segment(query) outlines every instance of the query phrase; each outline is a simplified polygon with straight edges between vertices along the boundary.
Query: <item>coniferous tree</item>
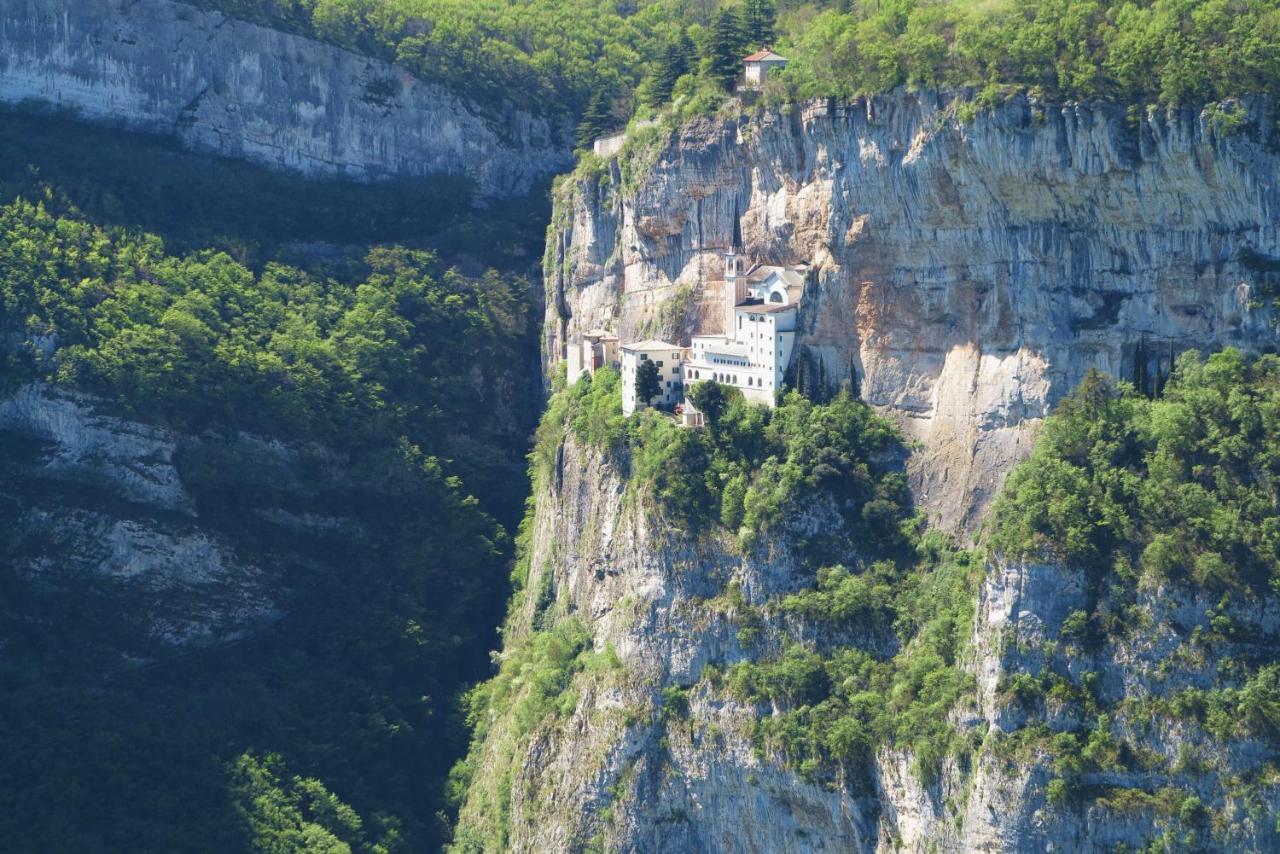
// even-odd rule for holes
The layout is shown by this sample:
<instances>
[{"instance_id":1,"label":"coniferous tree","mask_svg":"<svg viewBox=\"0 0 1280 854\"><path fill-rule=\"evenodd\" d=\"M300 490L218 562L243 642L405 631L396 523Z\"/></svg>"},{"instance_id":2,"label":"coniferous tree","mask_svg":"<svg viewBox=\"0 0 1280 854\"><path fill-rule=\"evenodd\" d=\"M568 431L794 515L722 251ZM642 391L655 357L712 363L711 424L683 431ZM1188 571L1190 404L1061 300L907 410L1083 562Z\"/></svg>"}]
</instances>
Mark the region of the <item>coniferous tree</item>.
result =
<instances>
[{"instance_id":1,"label":"coniferous tree","mask_svg":"<svg viewBox=\"0 0 1280 854\"><path fill-rule=\"evenodd\" d=\"M662 82L667 94L665 99L670 100L671 93L678 79L692 70L694 52L692 44L686 35L682 35L681 39L670 44L664 52L663 63L663 75Z\"/></svg>"},{"instance_id":2,"label":"coniferous tree","mask_svg":"<svg viewBox=\"0 0 1280 854\"><path fill-rule=\"evenodd\" d=\"M709 76L727 90L731 90L736 82L741 71L741 62L745 40L742 21L736 10L729 8L723 8L717 13L713 23L709 46L708 65L707 69Z\"/></svg>"},{"instance_id":3,"label":"coniferous tree","mask_svg":"<svg viewBox=\"0 0 1280 854\"><path fill-rule=\"evenodd\" d=\"M690 71L690 60L691 46L686 35L681 40L672 42L666 47L660 60L652 67L649 77L643 85L645 101L652 106L660 106L670 101L676 83L679 78Z\"/></svg>"},{"instance_id":4,"label":"coniferous tree","mask_svg":"<svg viewBox=\"0 0 1280 854\"><path fill-rule=\"evenodd\" d=\"M593 93L577 129L576 141L579 148L590 148L594 140L609 133L614 128L614 120L610 107L610 99L602 88L597 88Z\"/></svg>"},{"instance_id":5,"label":"coniferous tree","mask_svg":"<svg viewBox=\"0 0 1280 854\"><path fill-rule=\"evenodd\" d=\"M776 11L772 0L747 0L745 11L746 34L754 47L762 47L772 44L775 33L775 28Z\"/></svg>"}]
</instances>

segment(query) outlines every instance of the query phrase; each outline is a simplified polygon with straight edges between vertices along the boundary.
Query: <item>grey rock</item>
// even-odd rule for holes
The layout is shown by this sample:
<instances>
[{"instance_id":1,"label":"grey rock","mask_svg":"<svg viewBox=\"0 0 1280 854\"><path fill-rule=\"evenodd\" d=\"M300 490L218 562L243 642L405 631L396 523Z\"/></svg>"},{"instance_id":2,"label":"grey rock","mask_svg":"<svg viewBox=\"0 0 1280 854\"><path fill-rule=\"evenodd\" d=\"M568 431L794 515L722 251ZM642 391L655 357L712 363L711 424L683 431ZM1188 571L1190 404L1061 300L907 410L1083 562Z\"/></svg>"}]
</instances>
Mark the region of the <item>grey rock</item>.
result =
<instances>
[{"instance_id":1,"label":"grey rock","mask_svg":"<svg viewBox=\"0 0 1280 854\"><path fill-rule=\"evenodd\" d=\"M177 137L194 150L235 157L320 178L365 181L444 175L473 178L482 197L495 198L527 194L536 182L566 168L570 162L564 127L507 104L496 118L483 118L442 86L416 79L401 67L170 0L0 0L0 104L52 107L72 111L89 120Z\"/></svg>"},{"instance_id":2,"label":"grey rock","mask_svg":"<svg viewBox=\"0 0 1280 854\"><path fill-rule=\"evenodd\" d=\"M1189 348L1212 350L1231 345L1254 351L1276 344L1274 316L1257 302L1261 277L1250 257L1280 258L1275 211L1280 208L1280 164L1263 104L1248 104L1250 131L1223 138L1206 115L1187 110L1146 112L1131 121L1122 107L1087 104L1046 105L1021 96L962 125L944 96L899 92L842 106L824 103L693 122L670 136L653 156L654 165L626 186L620 169L569 185L561 196L549 248L544 356L549 365L563 357L565 345L587 329L613 326L623 338L687 338L717 304L723 253L739 229L744 255L756 260L815 265L797 332L797 361L809 380L833 391L855 374L862 398L897 421L907 437L923 443L910 472L918 501L941 527L972 533L1011 466L1027 454L1035 426L1091 367L1130 380L1141 360L1149 378L1168 372L1171 355ZM683 317L662 311L685 286L697 297Z\"/></svg>"}]
</instances>

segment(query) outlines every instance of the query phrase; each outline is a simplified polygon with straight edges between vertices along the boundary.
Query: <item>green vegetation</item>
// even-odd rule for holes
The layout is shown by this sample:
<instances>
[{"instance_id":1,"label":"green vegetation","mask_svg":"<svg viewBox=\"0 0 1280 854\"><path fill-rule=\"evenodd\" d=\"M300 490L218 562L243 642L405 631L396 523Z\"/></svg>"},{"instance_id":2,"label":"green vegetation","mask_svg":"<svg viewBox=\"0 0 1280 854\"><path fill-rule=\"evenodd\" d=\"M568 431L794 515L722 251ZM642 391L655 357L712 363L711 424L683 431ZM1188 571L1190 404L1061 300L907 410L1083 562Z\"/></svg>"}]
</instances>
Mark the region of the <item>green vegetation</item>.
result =
<instances>
[{"instance_id":1,"label":"green vegetation","mask_svg":"<svg viewBox=\"0 0 1280 854\"><path fill-rule=\"evenodd\" d=\"M1004 700L1034 711L1041 702L1088 724L1076 731L1028 733L1050 752L1056 775L1046 793L1051 802L1068 807L1090 801L1121 811L1142 810L1177 819L1188 833L1208 834L1212 807L1195 795L1169 788L1154 791L1099 789L1089 775L1115 770L1172 772L1216 780L1218 799L1244 804L1251 789L1273 773L1280 736L1280 676L1273 639L1241 622L1238 606L1280 593L1280 544L1277 508L1280 497L1280 359L1270 355L1251 360L1231 348L1205 358L1195 352L1182 353L1159 397L1149 400L1127 385L1091 373L1044 424L1031 458L1012 472L992 512L986 543L996 557L1049 561L1086 572L1088 607L1074 611L1063 620L1057 641L1045 646L1046 664L1040 674L1018 673L1001 689ZM1089 657L1101 665L1141 647L1141 637L1156 617L1138 594L1159 592L1160 599L1189 597L1216 602L1200 625L1184 626L1167 618L1162 630L1181 637L1181 644L1152 671L1140 673L1148 689L1104 695L1096 671L1072 682L1070 662ZM1160 754L1134 749L1135 738L1156 732L1158 720L1189 722L1218 743L1256 738L1264 749L1243 769L1221 770L1214 751L1201 752L1184 743L1175 764ZM1183 669L1208 676L1208 684L1187 685L1176 676Z\"/></svg>"},{"instance_id":2,"label":"green vegetation","mask_svg":"<svg viewBox=\"0 0 1280 854\"><path fill-rule=\"evenodd\" d=\"M388 831L388 836L374 843L366 833L363 821L357 813L326 790L321 781L287 774L282 758L277 754L269 754L260 760L247 751L235 763L232 776L238 812L250 828L255 849L266 851L296 851L346 853L352 851L386 852L399 847L400 841L392 829Z\"/></svg>"},{"instance_id":3,"label":"green vegetation","mask_svg":"<svg viewBox=\"0 0 1280 854\"><path fill-rule=\"evenodd\" d=\"M1044 426L1030 460L1013 472L994 509L989 540L992 550L1010 557L1044 557L1089 568L1095 577L1130 585L1140 575L1154 582L1173 579L1215 592L1280 590L1280 359L1269 355L1250 363L1236 350L1226 350L1204 359L1193 351L1179 355L1174 373L1159 399L1147 400L1125 384L1116 385L1093 373Z\"/></svg>"},{"instance_id":4,"label":"green vegetation","mask_svg":"<svg viewBox=\"0 0 1280 854\"><path fill-rule=\"evenodd\" d=\"M38 377L115 399L126 413L186 429L240 429L364 448L396 442L400 436L440 453L454 434L499 445L511 440L492 414L460 424L460 413L484 413L490 406L487 388L457 366L462 353L494 380L486 365L518 364L530 357L527 284L491 273L475 280L441 268L432 253L395 247L374 247L363 257L363 278L350 284L270 262L259 275L218 251L175 257L154 236L94 225L74 215L56 216L46 204L20 200L0 208L0 330L24 343L5 354L4 383L9 387ZM475 489L498 491L505 471L482 471L490 460L461 460L462 472L473 475ZM512 401L528 413L535 404L531 395ZM42 342L57 341L51 353Z\"/></svg>"},{"instance_id":5,"label":"green vegetation","mask_svg":"<svg viewBox=\"0 0 1280 854\"><path fill-rule=\"evenodd\" d=\"M825 496L845 523L812 535L808 545L812 553L842 556L855 546L865 555L902 548L915 524L908 501L904 475L893 468L902 450L894 427L845 393L826 405L815 404L794 392L787 393L775 410L750 404L710 381L696 386L692 397L709 422L706 430L685 430L660 413L644 412L629 425L630 469L637 483L651 490L672 524L695 530L719 522L749 546L761 532L781 524L787 512L807 506L809 497Z\"/></svg>"},{"instance_id":6,"label":"green vegetation","mask_svg":"<svg viewBox=\"0 0 1280 854\"><path fill-rule=\"evenodd\" d=\"M858 577L841 568L822 572L817 590L786 597L782 608L828 625L861 632L870 643L867 647L838 645L818 651L793 642L777 660L737 664L726 674L729 689L746 700L771 703L782 712L757 719L757 738L782 753L808 777L822 776L823 769L840 768L842 778L870 784L863 776L875 751L888 745L911 752L917 772L927 781L935 777L947 755L966 755L971 746L947 719L952 708L974 695L974 680L961 666L969 645L980 566L973 553L958 550L934 533L920 542L918 563L902 571L885 561ZM898 652L887 658L876 656L874 642L884 626L892 626Z\"/></svg>"},{"instance_id":7,"label":"green vegetation","mask_svg":"<svg viewBox=\"0 0 1280 854\"><path fill-rule=\"evenodd\" d=\"M841 0L644 0L622 4L595 0L523 0L517 3L434 0L199 0L199 4L302 32L401 63L425 80L440 80L485 107L511 102L544 113L567 114L581 120L578 145L624 125L632 115L672 104L682 117L712 111L741 74L741 57L768 43L792 61L770 84L765 97L775 102L817 97L849 97L886 92L895 87L977 87L982 105L1011 90L1030 90L1050 99L1109 99L1126 102L1194 105L1250 94L1276 94L1280 80L1280 8L1274 0L1009 0L1005 2L897 0L852 4ZM1230 107L1214 122L1221 132L1233 132L1242 114Z\"/></svg>"},{"instance_id":8,"label":"green vegetation","mask_svg":"<svg viewBox=\"0 0 1280 854\"><path fill-rule=\"evenodd\" d=\"M101 410L181 430L175 463L199 520L130 504L97 484L59 483L41 473L47 448L22 436L0 433L0 601L0 692L1 836L17 850L287 850L301 846L378 851L431 849L443 838L444 776L467 742L454 695L483 672L499 613L511 542L494 518L514 522L524 499L519 474L538 401L536 329L529 286L518 276L484 271L491 262L526 269L537 252L536 204L475 220L464 188L438 182L432 206L420 204L424 187L380 188L308 183L228 161L195 157L149 137L77 126L59 117L0 117L0 330L6 343L0 370L3 389L35 379L102 398ZM213 537L264 573L279 620L235 644L201 644L182 656L153 636L151 618L173 598L79 572L49 527L30 524L32 508L64 520L114 518ZM241 430L295 447L294 462L263 462L245 451ZM280 517L350 520L329 531L282 524ZM35 554L50 557L51 569L36 580L21 570Z\"/></svg>"},{"instance_id":9,"label":"green vegetation","mask_svg":"<svg viewBox=\"0 0 1280 854\"><path fill-rule=\"evenodd\" d=\"M780 50L794 59L780 83L788 96L851 96L885 91L894 87L979 86L990 95L1004 88L1030 89L1048 98L1106 98L1130 102L1199 105L1207 101L1253 93L1275 93L1280 82L1280 6L1272 1L1230 3L1219 0L1148 0L1144 2L1083 2L1079 0L1017 0L999 3L903 1L857 4L850 13L833 7L815 15L797 15L780 19Z\"/></svg>"}]
</instances>

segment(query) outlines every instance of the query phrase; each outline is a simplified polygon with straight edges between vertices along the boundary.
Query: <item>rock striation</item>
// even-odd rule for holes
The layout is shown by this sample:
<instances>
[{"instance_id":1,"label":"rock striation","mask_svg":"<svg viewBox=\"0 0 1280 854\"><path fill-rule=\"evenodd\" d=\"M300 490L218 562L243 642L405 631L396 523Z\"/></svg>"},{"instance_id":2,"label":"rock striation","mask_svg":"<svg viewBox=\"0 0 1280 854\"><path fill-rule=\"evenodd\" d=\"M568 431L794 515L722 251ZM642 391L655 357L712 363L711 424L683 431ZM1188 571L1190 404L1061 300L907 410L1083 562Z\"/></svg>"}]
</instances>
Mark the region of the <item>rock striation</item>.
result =
<instances>
[{"instance_id":1,"label":"rock striation","mask_svg":"<svg viewBox=\"0 0 1280 854\"><path fill-rule=\"evenodd\" d=\"M363 181L455 175L473 180L481 196L491 198L527 194L535 184L570 165L565 129L507 104L497 117L483 117L442 87L417 79L395 65L170 0L3 0L0 4L0 104L72 111L89 120L174 136L194 150L239 158L320 178Z\"/></svg>"},{"instance_id":2,"label":"rock striation","mask_svg":"<svg viewBox=\"0 0 1280 854\"><path fill-rule=\"evenodd\" d=\"M1205 687L1224 677L1218 661L1277 652L1280 609L1275 596L1227 607L1173 586L1145 589L1124 606L1141 630L1091 651L1070 647L1064 625L1088 598L1085 574L1072 567L991 561L978 587L972 641L962 667L973 676L974 694L951 710L950 722L972 750L963 761L949 757L934 778L922 775L910 750L880 747L864 766L811 775L758 737L754 725L782 710L742 700L723 677L737 663L776 658L790 638L823 646L823 630L779 606L782 597L813 584L801 543L840 521L818 503L746 553L724 532L691 536L627 480L625 459L586 444L565 432L553 470L538 487L528 530L529 580L504 634L508 656L530 637L571 620L586 627L588 648L617 659L613 666L582 670L563 689L570 702L541 718L524 718L517 703L488 725L485 739L473 748L469 793L460 814L455 850L687 852L974 852L1147 850L1149 844L1177 850L1274 850L1280 840L1274 817L1280 798L1275 746L1255 737L1212 738L1194 720L1150 711L1188 686ZM1080 708L1109 708L1106 727L1126 744L1122 760L1083 768L1072 800L1054 801L1049 783L1062 773L1055 739L1087 729ZM1053 671L1093 688L1093 699L1016 697L1012 680ZM1213 615L1250 628L1232 641L1200 639ZM883 655L885 639L854 625L842 642ZM1188 814L1187 799L1212 811L1212 823ZM673 708L672 691L683 695L686 708ZM748 613L755 614L751 637L744 633Z\"/></svg>"},{"instance_id":3,"label":"rock striation","mask_svg":"<svg viewBox=\"0 0 1280 854\"><path fill-rule=\"evenodd\" d=\"M1275 344L1273 316L1260 306L1265 262L1280 256L1276 212L1280 207L1280 159L1265 104L1247 105L1243 127L1223 133L1213 111L1137 111L1099 104L1046 105L1022 96L962 123L951 100L935 93L897 93L844 105L824 103L693 122L682 129L636 139L602 174L582 175L560 195L548 252L544 357L552 364L584 329L613 326L625 338L686 337L698 328L719 293L704 286L722 276L721 253L740 238L743 254L755 260L814 265L797 331L796 380L809 389L831 391L852 380L865 400L896 419L907 437L923 444L911 468L917 499L945 529L973 531L1009 468L1029 451L1032 429L1090 368L1154 384L1179 350L1233 345L1252 352Z\"/></svg>"},{"instance_id":4,"label":"rock striation","mask_svg":"<svg viewBox=\"0 0 1280 854\"><path fill-rule=\"evenodd\" d=\"M1153 577L1131 587L1102 583L1079 567L971 557L971 635L954 662L970 685L945 717L955 740L930 772L908 742L882 738L863 762L811 768L762 735L762 721L805 729L806 707L784 699L751 700L732 683L735 664L776 661L791 643L827 656L853 647L887 661L903 639L880 626L823 624L784 605L784 597L817 584L806 543L843 522L822 500L808 501L750 546L718 527L691 534L630 476L628 452L589 445L570 424L558 438L539 434L543 454L525 533L528 576L504 634L503 662L526 662L506 684L517 699L491 705L465 768L470 785L459 818L455 849L655 852L1271 850L1279 847L1280 759L1266 722L1207 710L1264 691L1241 662L1274 663L1280 642L1276 595L1217 597ZM755 261L812 264L798 327L795 383L817 398L848 384L918 443L908 465L916 500L944 530L973 536L1009 469L1029 452L1036 426L1092 367L1148 387L1159 385L1178 351L1235 346L1254 353L1274 347L1279 161L1265 104L1242 105L1244 122L1231 132L1210 111L1135 111L1109 105L1047 105L1021 97L961 122L954 101L931 93L900 93L846 105L828 103L699 120L678 129L636 133L615 158L588 161L558 193L547 253L544 358L549 372L581 331L604 326L626 339L686 337L716 320L722 253L736 242ZM536 715L518 699L548 676L523 654L575 625L595 658L570 674ZM1089 640L1088 614L1119 615L1125 630Z\"/></svg>"}]
</instances>

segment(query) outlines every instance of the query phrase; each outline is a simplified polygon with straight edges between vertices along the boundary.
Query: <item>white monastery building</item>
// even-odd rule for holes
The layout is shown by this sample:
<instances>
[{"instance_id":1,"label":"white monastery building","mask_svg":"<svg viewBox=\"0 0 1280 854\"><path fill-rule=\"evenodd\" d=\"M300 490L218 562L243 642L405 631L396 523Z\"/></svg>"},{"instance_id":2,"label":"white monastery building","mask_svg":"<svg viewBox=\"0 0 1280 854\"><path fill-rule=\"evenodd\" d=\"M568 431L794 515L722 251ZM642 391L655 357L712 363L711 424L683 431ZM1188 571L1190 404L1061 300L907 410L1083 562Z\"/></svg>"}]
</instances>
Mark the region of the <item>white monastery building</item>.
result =
<instances>
[{"instance_id":1,"label":"white monastery building","mask_svg":"<svg viewBox=\"0 0 1280 854\"><path fill-rule=\"evenodd\" d=\"M618 337L604 330L591 330L567 347L567 379L570 384L606 365L620 364L623 414L628 416L649 405L670 408L682 404L683 424L702 427L702 416L686 398L686 391L701 382L714 381L738 389L747 401L773 407L792 358L795 342L797 314L808 269L805 265L788 267L756 264L744 273L740 269L738 256L732 251L725 255L725 273L722 285L723 333L693 335L690 348L659 340L620 344ZM651 361L658 370L660 393L649 401L637 400L636 377L642 363Z\"/></svg>"},{"instance_id":2,"label":"white monastery building","mask_svg":"<svg viewBox=\"0 0 1280 854\"><path fill-rule=\"evenodd\" d=\"M793 353L797 312L807 271L807 267L782 267L757 264L744 274L739 272L737 256L731 252L726 255L724 287L725 335L694 335L689 356L684 365L684 385L686 390L700 382L711 380L739 389L746 400L772 407ZM684 423L700 427L701 415L686 401L684 408Z\"/></svg>"},{"instance_id":3,"label":"white monastery building","mask_svg":"<svg viewBox=\"0 0 1280 854\"><path fill-rule=\"evenodd\" d=\"M619 360L619 338L604 330L596 329L585 333L580 341L569 343L567 354L567 382L572 386L584 373L594 375L595 371L604 366L617 364Z\"/></svg>"},{"instance_id":4,"label":"white monastery building","mask_svg":"<svg viewBox=\"0 0 1280 854\"><path fill-rule=\"evenodd\" d=\"M765 46L762 50L743 58L744 70L744 81L741 88L752 90L758 90L762 88L769 72L775 69L781 69L786 67L788 60L772 51L769 47Z\"/></svg>"},{"instance_id":5,"label":"white monastery building","mask_svg":"<svg viewBox=\"0 0 1280 854\"><path fill-rule=\"evenodd\" d=\"M674 406L684 400L682 365L689 351L676 344L654 340L621 345L622 412L628 416L640 408L651 405ZM638 401L636 394L636 377L640 364L646 361L653 361L658 370L661 392L659 396L649 401Z\"/></svg>"}]
</instances>

